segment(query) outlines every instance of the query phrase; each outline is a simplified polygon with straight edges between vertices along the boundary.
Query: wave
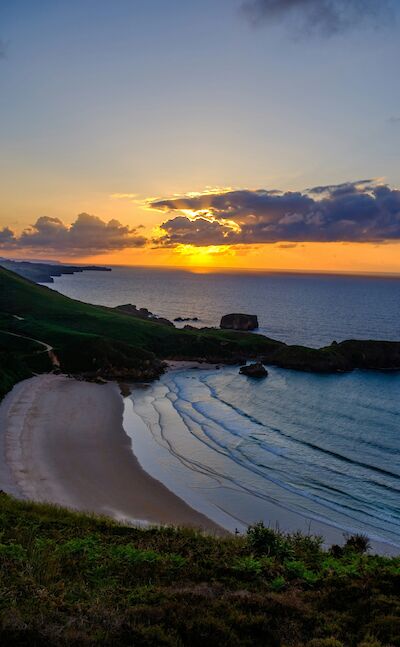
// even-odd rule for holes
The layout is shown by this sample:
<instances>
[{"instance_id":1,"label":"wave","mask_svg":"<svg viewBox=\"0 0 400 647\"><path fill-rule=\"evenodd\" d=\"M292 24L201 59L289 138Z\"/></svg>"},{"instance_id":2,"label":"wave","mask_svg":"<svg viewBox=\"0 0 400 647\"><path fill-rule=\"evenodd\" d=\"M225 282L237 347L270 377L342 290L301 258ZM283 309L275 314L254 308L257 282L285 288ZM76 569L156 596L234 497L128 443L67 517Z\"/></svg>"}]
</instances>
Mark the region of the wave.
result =
<instances>
[{"instance_id":1,"label":"wave","mask_svg":"<svg viewBox=\"0 0 400 647\"><path fill-rule=\"evenodd\" d=\"M361 390L362 396L350 405L348 411L340 411L342 428L336 432L335 403L331 390L332 381L319 383L320 398L307 388L307 376L290 373L284 380L279 369L273 369L262 389L236 376L236 368L210 372L187 370L168 373L146 396L135 393L134 399L142 401L139 409L154 443L164 452L156 469L170 469L169 486L174 487L174 478L181 481L186 499L196 493L197 505L200 498L210 514L221 512L233 522L239 521L245 525L261 518L270 522L277 508L291 514L297 524L299 517L347 531L363 531L378 540L400 545L400 512L398 506L400 479L394 457L400 453L398 441L387 434L385 443L374 443L374 437L380 433L375 423L371 422L365 435L361 435L358 426L360 418L352 415L351 407L363 407L364 414L369 409L360 403L367 399L370 383L367 379ZM396 382L388 416L399 410ZM342 405L344 392L338 377L336 401ZM329 386L330 399L324 407L324 384ZM318 414L318 418L309 416L310 404ZM360 386L360 376L356 376L356 393ZM312 392L315 402L306 402ZM346 380L345 392L352 385ZM320 417L324 423L317 428ZM392 430L391 421L386 428Z\"/></svg>"}]
</instances>

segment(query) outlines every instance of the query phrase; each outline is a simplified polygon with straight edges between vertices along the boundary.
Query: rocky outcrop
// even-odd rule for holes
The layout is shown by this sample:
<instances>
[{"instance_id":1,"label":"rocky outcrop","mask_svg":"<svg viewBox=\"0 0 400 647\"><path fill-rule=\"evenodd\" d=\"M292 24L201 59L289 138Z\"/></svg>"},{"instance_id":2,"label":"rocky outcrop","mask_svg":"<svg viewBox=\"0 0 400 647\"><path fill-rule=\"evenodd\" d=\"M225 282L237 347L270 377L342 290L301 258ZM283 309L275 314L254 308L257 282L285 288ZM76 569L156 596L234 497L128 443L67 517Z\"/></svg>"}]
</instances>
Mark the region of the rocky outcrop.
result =
<instances>
[{"instance_id":1,"label":"rocky outcrop","mask_svg":"<svg viewBox=\"0 0 400 647\"><path fill-rule=\"evenodd\" d=\"M345 372L357 369L384 370L400 370L400 342L365 340L347 340L340 343L334 342L329 346L317 349L307 347L282 344L276 347L272 345L268 351L262 353L261 358L263 362L285 368L309 372L324 373Z\"/></svg>"},{"instance_id":2,"label":"rocky outcrop","mask_svg":"<svg viewBox=\"0 0 400 647\"><path fill-rule=\"evenodd\" d=\"M159 317L151 312L146 308L137 308L136 305L128 304L124 304L115 307L113 309L133 317L149 321L167 326L174 327L174 324L169 320L163 317Z\"/></svg>"},{"instance_id":3,"label":"rocky outcrop","mask_svg":"<svg viewBox=\"0 0 400 647\"><path fill-rule=\"evenodd\" d=\"M268 371L261 362L256 362L256 363L245 365L240 368L239 373L246 376L254 378L263 378L268 375Z\"/></svg>"},{"instance_id":4,"label":"rocky outcrop","mask_svg":"<svg viewBox=\"0 0 400 647\"><path fill-rule=\"evenodd\" d=\"M222 316L220 324L220 328L225 329L238 330L245 331L254 330L258 328L258 320L256 315L247 314L239 313L233 313Z\"/></svg>"},{"instance_id":5,"label":"rocky outcrop","mask_svg":"<svg viewBox=\"0 0 400 647\"><path fill-rule=\"evenodd\" d=\"M190 321L197 322L199 321L199 318L195 316L196 317L183 317L179 316L175 318L174 317L174 322L186 322Z\"/></svg>"}]
</instances>

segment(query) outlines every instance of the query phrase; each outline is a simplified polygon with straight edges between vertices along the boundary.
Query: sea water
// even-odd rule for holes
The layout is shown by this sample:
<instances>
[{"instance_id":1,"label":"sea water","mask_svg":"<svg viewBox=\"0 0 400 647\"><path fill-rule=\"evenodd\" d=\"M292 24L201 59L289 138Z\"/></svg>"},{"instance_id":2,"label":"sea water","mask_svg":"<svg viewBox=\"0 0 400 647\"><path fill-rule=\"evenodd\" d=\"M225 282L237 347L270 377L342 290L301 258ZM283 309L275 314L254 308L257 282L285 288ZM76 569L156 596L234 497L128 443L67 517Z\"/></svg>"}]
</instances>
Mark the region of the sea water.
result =
<instances>
[{"instance_id":1,"label":"sea water","mask_svg":"<svg viewBox=\"0 0 400 647\"><path fill-rule=\"evenodd\" d=\"M239 375L237 367L219 369L170 371L147 389L137 389L126 403L124 427L132 439L134 451L144 468L196 508L227 528L243 530L248 524L259 520L288 529L320 531L335 538L343 532L364 532L377 542L400 547L400 374L362 371L338 375L315 375L270 367L268 379L258 381ZM88 273L56 279L54 287L73 297L106 305L131 302L148 308L163 316L198 316L202 321L197 325L217 325L221 315L233 310L258 314L262 332L283 341L319 346L335 339L355 338L400 339L400 280L387 278L277 275L194 274L187 272L119 268L108 274Z\"/></svg>"},{"instance_id":2,"label":"sea water","mask_svg":"<svg viewBox=\"0 0 400 647\"><path fill-rule=\"evenodd\" d=\"M265 273L198 273L181 270L165 270L150 268L117 268L110 272L88 272L56 278L52 287L65 294L83 301L109 306L131 303L139 307L145 307L158 315L172 319L179 317L198 317L198 326L218 326L222 315L233 312L258 314L261 333L285 342L319 346L348 338L363 338L400 340L400 278L390 278L320 275Z\"/></svg>"}]
</instances>

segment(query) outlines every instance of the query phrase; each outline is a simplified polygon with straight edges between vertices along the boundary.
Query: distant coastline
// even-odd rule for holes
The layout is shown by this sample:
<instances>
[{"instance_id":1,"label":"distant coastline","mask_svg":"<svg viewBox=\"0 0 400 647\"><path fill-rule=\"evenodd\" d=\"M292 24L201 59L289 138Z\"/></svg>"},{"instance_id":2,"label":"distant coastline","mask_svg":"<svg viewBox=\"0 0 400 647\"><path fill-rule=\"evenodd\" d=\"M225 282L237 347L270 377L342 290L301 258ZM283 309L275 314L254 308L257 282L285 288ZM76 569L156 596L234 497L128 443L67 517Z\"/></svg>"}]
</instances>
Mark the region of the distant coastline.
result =
<instances>
[{"instance_id":1,"label":"distant coastline","mask_svg":"<svg viewBox=\"0 0 400 647\"><path fill-rule=\"evenodd\" d=\"M21 276L37 283L45 283L49 284L54 283L54 278L67 274L81 273L85 271L112 272L112 268L94 265L74 265L54 263L27 261L23 261L8 259L4 259L0 258L0 266L16 273Z\"/></svg>"}]
</instances>

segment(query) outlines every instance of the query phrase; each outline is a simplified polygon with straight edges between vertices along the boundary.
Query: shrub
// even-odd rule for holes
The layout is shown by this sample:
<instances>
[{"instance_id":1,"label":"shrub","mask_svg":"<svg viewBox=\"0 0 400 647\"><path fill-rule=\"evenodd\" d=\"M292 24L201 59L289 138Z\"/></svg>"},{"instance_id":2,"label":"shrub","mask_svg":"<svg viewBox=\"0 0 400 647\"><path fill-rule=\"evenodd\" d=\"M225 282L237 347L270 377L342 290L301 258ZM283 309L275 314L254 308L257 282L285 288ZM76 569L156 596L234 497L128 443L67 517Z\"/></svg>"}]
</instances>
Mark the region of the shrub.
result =
<instances>
[{"instance_id":1,"label":"shrub","mask_svg":"<svg viewBox=\"0 0 400 647\"><path fill-rule=\"evenodd\" d=\"M298 579L303 581L309 584L313 584L318 580L318 576L305 566L304 562L300 561L293 560L291 561L286 561L284 564L286 574L289 579Z\"/></svg>"},{"instance_id":2,"label":"shrub","mask_svg":"<svg viewBox=\"0 0 400 647\"><path fill-rule=\"evenodd\" d=\"M257 555L263 555L274 556L282 560L292 558L294 554L293 548L287 536L276 530L275 531L265 526L263 522L259 522L249 526L247 532L247 541L252 551Z\"/></svg>"},{"instance_id":3,"label":"shrub","mask_svg":"<svg viewBox=\"0 0 400 647\"><path fill-rule=\"evenodd\" d=\"M123 562L130 565L133 565L142 563L153 564L162 561L162 556L158 552L151 550L140 550L131 544L122 545L113 547L110 552L113 557L119 561Z\"/></svg>"},{"instance_id":4,"label":"shrub","mask_svg":"<svg viewBox=\"0 0 400 647\"><path fill-rule=\"evenodd\" d=\"M273 591L280 591L284 589L286 585L286 581L284 577L282 576L277 576L271 583L271 587Z\"/></svg>"},{"instance_id":5,"label":"shrub","mask_svg":"<svg viewBox=\"0 0 400 647\"><path fill-rule=\"evenodd\" d=\"M368 537L364 534L355 534L350 536L349 535L345 535L346 542L344 548L345 552L346 551L356 552L362 554L366 553L370 548L370 541Z\"/></svg>"},{"instance_id":6,"label":"shrub","mask_svg":"<svg viewBox=\"0 0 400 647\"><path fill-rule=\"evenodd\" d=\"M0 544L0 559L10 560L17 561L22 561L26 558L27 554L25 548L19 544L9 543L11 544Z\"/></svg>"},{"instance_id":7,"label":"shrub","mask_svg":"<svg viewBox=\"0 0 400 647\"><path fill-rule=\"evenodd\" d=\"M252 576L258 576L262 574L263 568L261 561L250 556L245 556L238 559L234 564L233 569L243 575Z\"/></svg>"},{"instance_id":8,"label":"shrub","mask_svg":"<svg viewBox=\"0 0 400 647\"><path fill-rule=\"evenodd\" d=\"M322 560L323 556L322 546L323 544L323 537L309 534L305 535L298 531L289 535L288 537L295 553L296 557L300 557L306 563L308 567L314 568L318 568Z\"/></svg>"}]
</instances>

